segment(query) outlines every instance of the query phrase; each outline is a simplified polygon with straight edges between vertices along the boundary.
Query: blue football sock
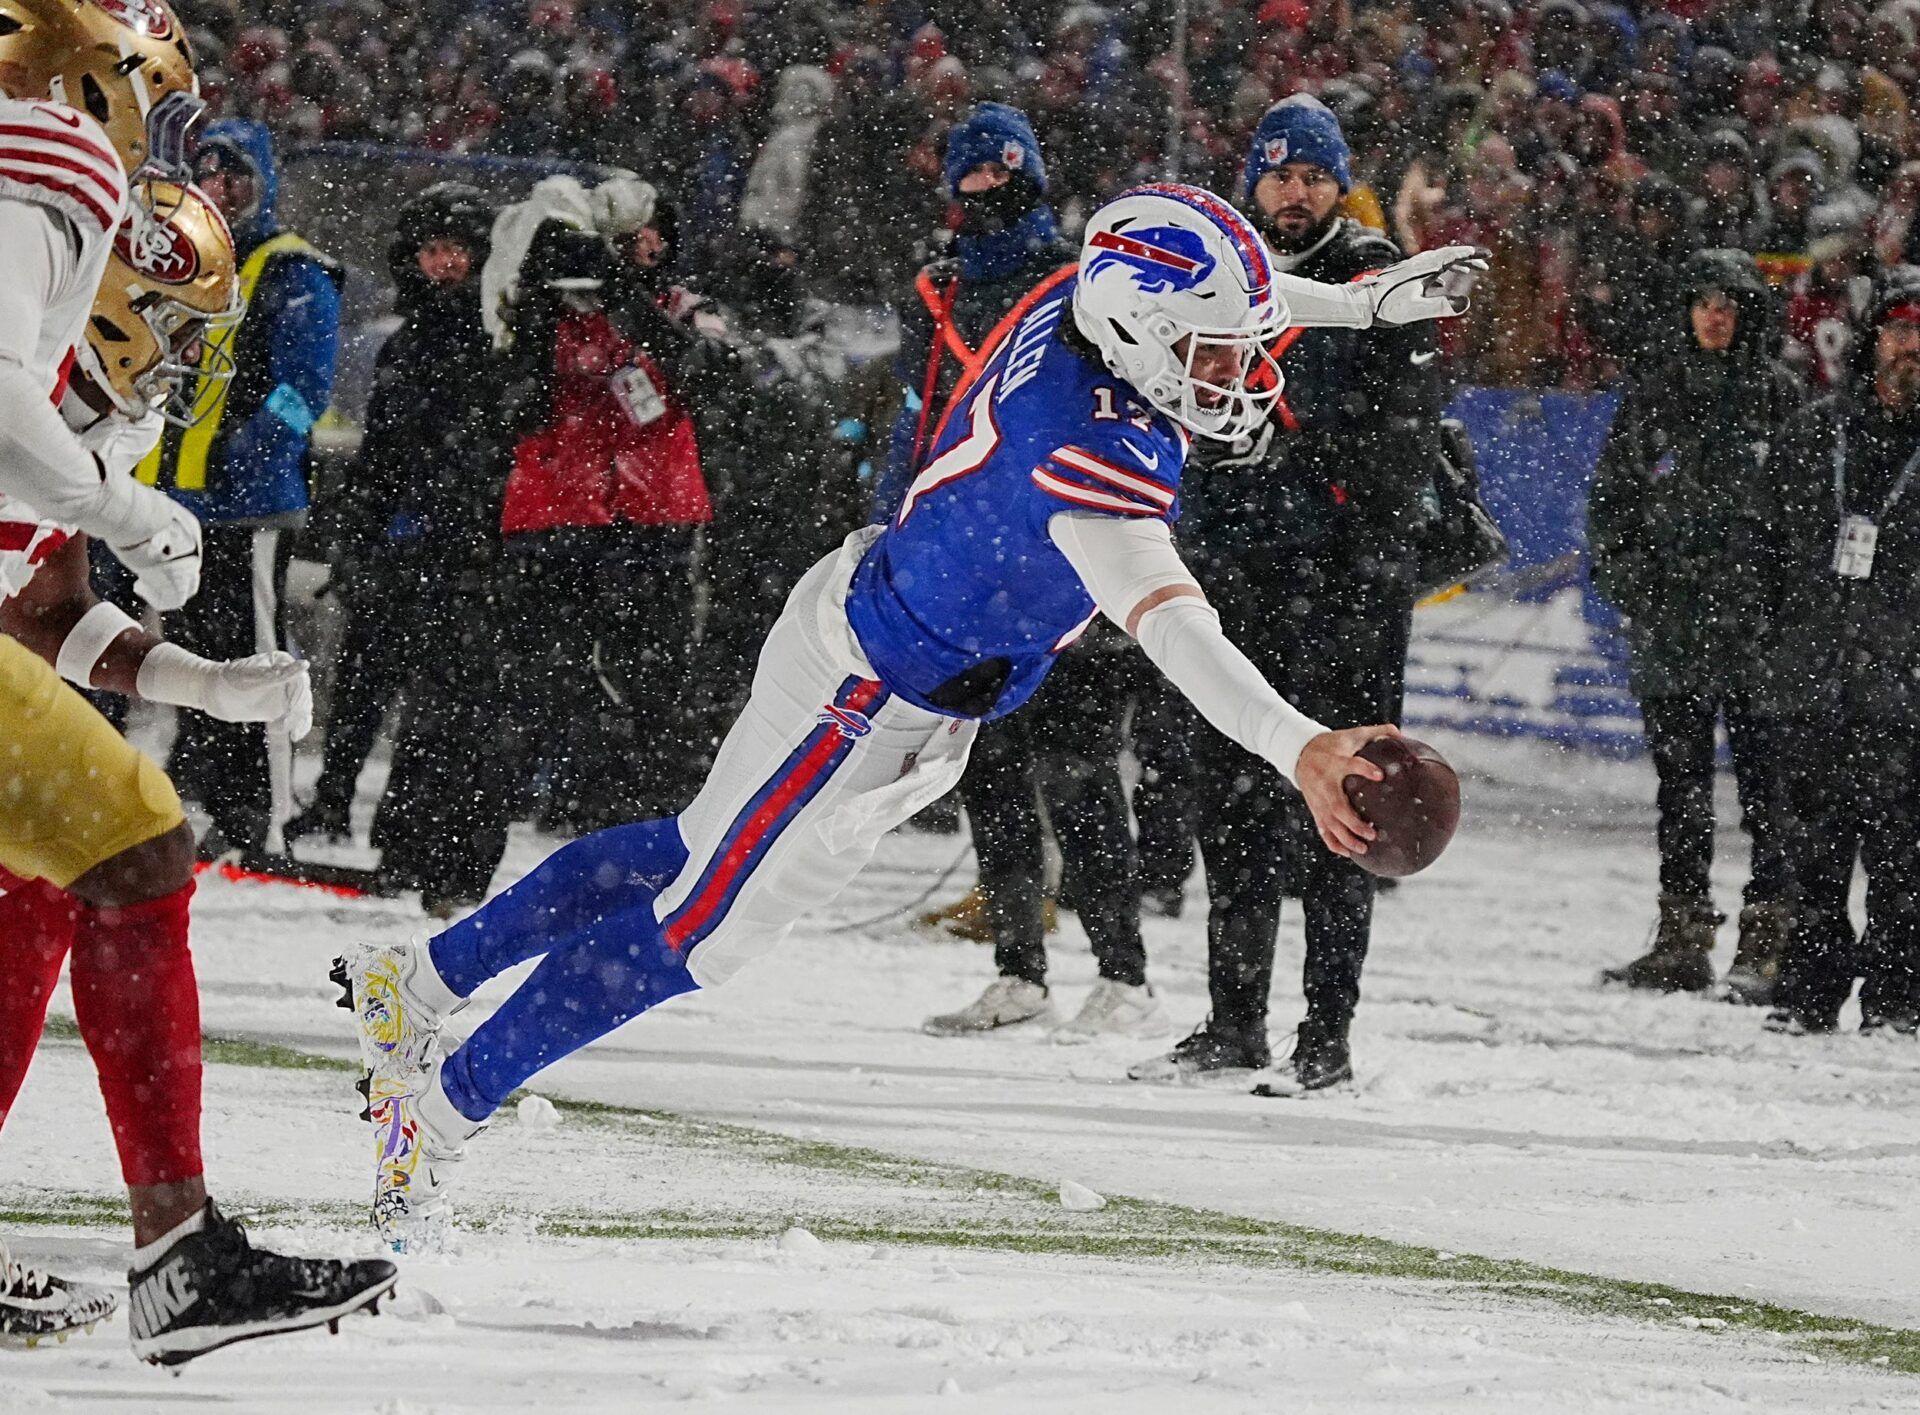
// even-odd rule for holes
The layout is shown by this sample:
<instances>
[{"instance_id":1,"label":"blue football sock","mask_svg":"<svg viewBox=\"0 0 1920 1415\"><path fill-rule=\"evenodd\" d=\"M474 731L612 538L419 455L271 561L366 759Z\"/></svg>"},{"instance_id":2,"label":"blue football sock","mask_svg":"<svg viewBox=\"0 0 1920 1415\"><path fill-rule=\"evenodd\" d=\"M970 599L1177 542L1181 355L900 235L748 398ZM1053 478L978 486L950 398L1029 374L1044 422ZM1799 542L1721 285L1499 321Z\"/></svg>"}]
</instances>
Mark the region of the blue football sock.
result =
<instances>
[{"instance_id":1,"label":"blue football sock","mask_svg":"<svg viewBox=\"0 0 1920 1415\"><path fill-rule=\"evenodd\" d=\"M519 882L431 940L430 956L441 977L457 995L468 996L487 980L528 959L540 956L577 933L643 905L650 909L654 895L682 869L688 857L675 816L608 829L567 844Z\"/></svg>"},{"instance_id":2,"label":"blue football sock","mask_svg":"<svg viewBox=\"0 0 1920 1415\"><path fill-rule=\"evenodd\" d=\"M697 988L681 954L665 943L648 897L634 908L604 917L570 937L552 942L545 959L507 1001L446 1059L441 1075L446 1094L458 1111L475 1121L484 1120L516 1089L536 1073L665 1000Z\"/></svg>"}]
</instances>

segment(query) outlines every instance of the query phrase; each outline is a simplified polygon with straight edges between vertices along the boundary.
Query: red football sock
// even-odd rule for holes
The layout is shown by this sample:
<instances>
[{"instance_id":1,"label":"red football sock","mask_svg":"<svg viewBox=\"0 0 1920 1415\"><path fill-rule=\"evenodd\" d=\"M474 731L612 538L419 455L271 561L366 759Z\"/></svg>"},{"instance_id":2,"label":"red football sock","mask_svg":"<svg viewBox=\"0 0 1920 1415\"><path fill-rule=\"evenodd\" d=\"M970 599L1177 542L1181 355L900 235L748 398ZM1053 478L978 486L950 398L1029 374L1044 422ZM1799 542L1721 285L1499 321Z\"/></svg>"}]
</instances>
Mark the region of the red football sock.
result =
<instances>
[{"instance_id":1,"label":"red football sock","mask_svg":"<svg viewBox=\"0 0 1920 1415\"><path fill-rule=\"evenodd\" d=\"M40 1039L50 996L73 938L79 901L42 881L22 882L6 875L3 885L7 892L0 896L0 1125L4 1125Z\"/></svg>"},{"instance_id":2,"label":"red football sock","mask_svg":"<svg viewBox=\"0 0 1920 1415\"><path fill-rule=\"evenodd\" d=\"M199 1140L202 1076L197 986L188 944L190 884L160 899L120 909L81 909L73 947L71 979L77 1023L93 1057L127 1185L134 1187L175 1182L202 1174Z\"/></svg>"}]
</instances>

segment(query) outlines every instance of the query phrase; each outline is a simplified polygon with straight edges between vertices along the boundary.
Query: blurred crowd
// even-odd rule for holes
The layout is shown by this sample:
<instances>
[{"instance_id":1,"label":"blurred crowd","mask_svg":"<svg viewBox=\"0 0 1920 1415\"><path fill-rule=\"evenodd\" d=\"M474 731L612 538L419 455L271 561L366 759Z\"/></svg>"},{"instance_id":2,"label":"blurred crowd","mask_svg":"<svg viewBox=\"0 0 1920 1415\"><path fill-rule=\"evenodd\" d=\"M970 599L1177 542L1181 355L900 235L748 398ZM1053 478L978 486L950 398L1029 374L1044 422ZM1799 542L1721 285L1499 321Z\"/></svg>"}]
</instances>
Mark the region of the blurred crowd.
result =
<instances>
[{"instance_id":1,"label":"blurred crowd","mask_svg":"<svg viewBox=\"0 0 1920 1415\"><path fill-rule=\"evenodd\" d=\"M939 176L944 131L980 99L1024 108L1054 163L1054 200L1068 235L1092 204L1143 177L1168 172L1228 191L1255 123L1271 103L1298 91L1318 94L1338 115L1356 154L1350 212L1410 250L1469 240L1495 252L1495 270L1474 316L1448 337L1463 377L1476 383L1604 386L1636 356L1635 323L1688 248L1738 247L1758 254L1769 280L1794 289L1792 357L1821 382L1833 376L1836 305L1864 300L1863 274L1908 256L1920 186L1912 112L1920 77L1920 3L1848 1L1507 4L1506 0L1192 0L1179 61L1169 0L889 0L643 0L619 6L566 0L340 0L319 6L202 0L185 7L198 32L208 93L227 113L263 119L283 140L360 139L422 147L618 164L649 175L675 202L694 269L743 227L793 250L813 293L885 302L946 207Z\"/></svg>"},{"instance_id":2,"label":"blurred crowd","mask_svg":"<svg viewBox=\"0 0 1920 1415\"><path fill-rule=\"evenodd\" d=\"M1182 544L1237 642L1327 723L1397 719L1414 603L1500 554L1446 391L1463 384L1621 388L1624 398L1595 482L1595 585L1624 614L1661 792L1662 899L1653 949L1613 975L1637 988L1716 987L1711 862L1715 722L1729 724L1755 853L1730 989L1802 1030L1830 1031L1852 980L1869 976L1874 1022L1910 1035L1920 1017L1920 883L1908 878L1920 817L1871 744L1920 736L1920 639L1911 634L1906 490L1919 469L1920 280L1910 260L1920 163L1908 163L1919 3L1745 9L1707 0L1642 11L1561 0L1515 12L1500 0L1376 7L1192 0L1177 63L1172 7L1028 0L871 4L406 7L345 2L313 12L193 10L220 119L199 159L259 284L238 340L236 396L201 443L167 447L160 477L226 542L207 613L258 647L281 643L289 526L345 613L320 778L284 838L341 837L381 724L399 711L391 774L371 828L383 885L446 915L483 899L515 819L571 834L678 811L747 694L759 645L801 573L849 532L897 506L948 396L1026 293L1072 259L1087 211L1126 185L1177 171L1234 201L1292 273L1341 285L1424 247L1469 243L1492 253L1470 313L1419 332L1294 330L1276 346L1287 394L1258 438L1196 449ZM996 982L932 1031L985 1031L1050 1015L1044 940L1056 903L1079 911L1101 958L1101 986L1069 1033L1161 1026L1140 943L1140 909L1178 912L1197 856L1208 869L1213 1016L1164 1062L1175 1072L1267 1065L1266 1003L1283 898L1307 910L1306 1016L1291 1055L1303 1088L1344 1081L1376 883L1318 849L1291 792L1200 730L1116 635L1091 633L1021 729L985 734L963 796L982 887L941 925L995 942ZM551 173L516 202L485 165L396 205L387 257L399 324L381 349L359 447L311 508L300 469L334 376L339 270L275 221L275 149L348 137L537 160ZM174 771L227 844L274 846L258 731L176 743ZM845 303L892 308L898 356L850 362L822 313ZM1867 936L1846 922L1846 883L1861 854L1879 901ZM1837 779L1819 743L1852 743Z\"/></svg>"}]
</instances>

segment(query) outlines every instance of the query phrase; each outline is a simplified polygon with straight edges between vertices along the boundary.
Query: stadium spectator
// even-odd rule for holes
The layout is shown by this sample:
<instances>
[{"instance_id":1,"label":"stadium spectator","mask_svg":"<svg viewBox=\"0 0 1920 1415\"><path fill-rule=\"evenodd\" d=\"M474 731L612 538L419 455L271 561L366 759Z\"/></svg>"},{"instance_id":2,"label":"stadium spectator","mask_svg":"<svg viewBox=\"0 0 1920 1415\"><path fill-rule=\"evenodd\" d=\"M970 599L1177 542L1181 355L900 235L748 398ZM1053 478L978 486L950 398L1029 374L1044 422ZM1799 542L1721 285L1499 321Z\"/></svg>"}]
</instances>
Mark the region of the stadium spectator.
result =
<instances>
[{"instance_id":1,"label":"stadium spectator","mask_svg":"<svg viewBox=\"0 0 1920 1415\"><path fill-rule=\"evenodd\" d=\"M322 766L312 802L285 830L289 844L306 835L346 839L356 783L387 710L412 677L450 655L445 612L452 583L473 553L472 505L489 499L472 488L478 470L468 423L490 395L486 366L487 343L480 319L479 274L488 252L493 210L477 188L443 182L403 205L387 252L401 323L381 348L361 446L332 512L335 532L331 589L339 596L347 627L337 661ZM389 802L410 794L390 787ZM485 525L486 541L497 542L497 532Z\"/></svg>"},{"instance_id":2,"label":"stadium spectator","mask_svg":"<svg viewBox=\"0 0 1920 1415\"><path fill-rule=\"evenodd\" d=\"M1730 987L1740 1002L1767 1002L1786 939L1790 890L1780 805L1778 737L1767 695L1767 636L1771 626L1773 544L1779 509L1767 487L1764 459L1803 400L1801 384L1772 357L1774 320L1769 291L1750 254L1720 248L1687 260L1663 317L1680 331L1669 352L1644 364L1612 426L1593 481L1588 527L1595 588L1627 618L1632 680L1659 784L1660 917L1652 949L1606 976L1644 990L1705 991L1715 981L1711 957L1720 916L1710 895L1717 723L1724 720L1732 749L1744 826L1753 840Z\"/></svg>"},{"instance_id":3,"label":"stadium spectator","mask_svg":"<svg viewBox=\"0 0 1920 1415\"><path fill-rule=\"evenodd\" d=\"M1920 698L1920 543L1920 493L1914 485L1920 464L1920 269L1901 266L1888 274L1860 330L1846 384L1808 407L1787 429L1769 463L1778 504L1773 550L1783 586L1772 650L1783 728L1778 754L1785 773L1789 821L1789 868L1797 889L1792 935L1779 975L1769 1027L1794 1033L1832 1033L1856 978L1862 978L1862 1030L1912 1034L1920 1020L1920 817L1914 801ZM1847 898L1856 859L1867 873L1867 928L1856 934Z\"/></svg>"},{"instance_id":4,"label":"stadium spectator","mask_svg":"<svg viewBox=\"0 0 1920 1415\"><path fill-rule=\"evenodd\" d=\"M172 428L137 473L193 510L205 529L205 557L200 592L169 624L169 638L204 656L228 659L284 646L282 604L292 545L287 533L304 522L309 507L310 433L329 403L339 336L340 270L302 237L281 227L276 211L278 175L270 132L259 122L229 119L210 125L199 144L198 182L232 228L246 313L237 330L224 338L236 372L213 416L190 430ZM201 803L212 821L200 847L205 855L264 849L274 808L291 803L291 782L274 780L288 768L283 758L270 765L266 732L260 724L234 724L183 712L167 766L183 794Z\"/></svg>"}]
</instances>

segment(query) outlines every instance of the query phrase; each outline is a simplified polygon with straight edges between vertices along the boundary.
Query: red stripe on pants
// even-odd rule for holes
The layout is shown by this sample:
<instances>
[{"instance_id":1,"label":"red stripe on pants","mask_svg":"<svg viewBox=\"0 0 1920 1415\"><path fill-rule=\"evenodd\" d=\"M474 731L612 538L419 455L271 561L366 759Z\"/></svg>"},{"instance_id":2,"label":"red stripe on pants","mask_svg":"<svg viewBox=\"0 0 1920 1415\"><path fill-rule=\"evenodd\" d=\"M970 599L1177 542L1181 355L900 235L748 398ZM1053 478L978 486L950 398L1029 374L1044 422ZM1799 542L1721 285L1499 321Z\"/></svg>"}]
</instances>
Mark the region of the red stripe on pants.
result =
<instances>
[{"instance_id":1,"label":"red stripe on pants","mask_svg":"<svg viewBox=\"0 0 1920 1415\"><path fill-rule=\"evenodd\" d=\"M843 742L837 730L826 734L812 747L778 787L751 816L724 855L710 867L711 875L697 896L684 906L664 933L666 943L677 952L688 935L698 930L713 912L757 846L788 805L815 781ZM863 680L842 706L851 711L862 712L880 696L883 687L875 680Z\"/></svg>"}]
</instances>

